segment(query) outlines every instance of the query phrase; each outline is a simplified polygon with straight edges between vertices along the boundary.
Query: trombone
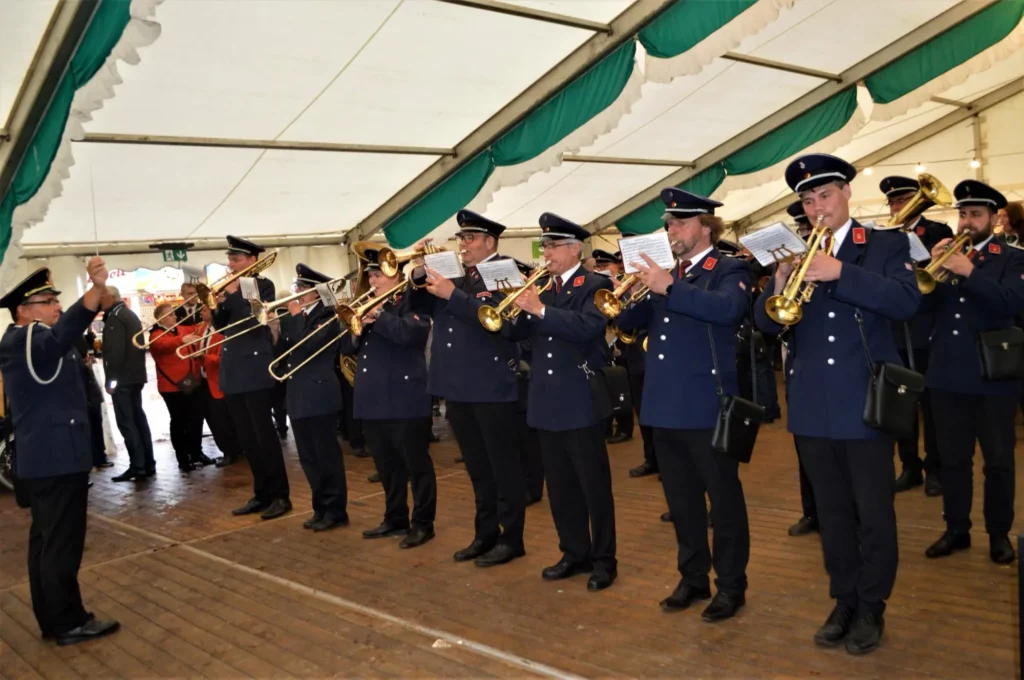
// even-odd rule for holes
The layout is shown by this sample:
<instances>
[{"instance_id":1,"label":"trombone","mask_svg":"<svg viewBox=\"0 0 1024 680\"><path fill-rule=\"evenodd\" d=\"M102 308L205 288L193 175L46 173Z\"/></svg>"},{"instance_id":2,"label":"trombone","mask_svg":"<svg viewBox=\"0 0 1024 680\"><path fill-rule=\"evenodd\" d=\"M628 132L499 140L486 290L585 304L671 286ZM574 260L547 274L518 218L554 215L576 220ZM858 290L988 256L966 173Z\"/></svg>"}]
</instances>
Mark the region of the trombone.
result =
<instances>
[{"instance_id":1,"label":"trombone","mask_svg":"<svg viewBox=\"0 0 1024 680\"><path fill-rule=\"evenodd\" d=\"M627 305L621 300L635 284L639 282L638 274L630 274L621 280L614 290L600 289L595 293L594 304L607 319L616 319ZM631 300L641 300L651 291L647 286L642 286L636 295L631 296Z\"/></svg>"},{"instance_id":2,"label":"trombone","mask_svg":"<svg viewBox=\"0 0 1024 680\"><path fill-rule=\"evenodd\" d=\"M161 318L174 314L180 309L194 301L198 300L200 304L208 308L212 311L218 307L217 297L226 287L239 279L257 274L272 266L276 260L278 252L275 250L242 270L219 280L208 286L201 282L195 284L196 294L186 299ZM155 320L153 324L137 332L132 338L132 344L139 349L147 349L154 341L151 336L150 341L142 342L145 334L150 333L157 328L159 320ZM185 317L164 331L170 331L183 324L189 317Z\"/></svg>"},{"instance_id":3,"label":"trombone","mask_svg":"<svg viewBox=\"0 0 1024 680\"><path fill-rule=\"evenodd\" d=\"M813 230L808 242L808 250L799 267L791 273L781 294L773 295L767 299L765 305L767 315L778 324L788 326L798 323L802 318L802 304L809 303L817 284L804 280L813 257L818 253L823 239L831 234L831 230L825 224L823 215ZM831 255L832 243L830 244L828 255Z\"/></svg>"},{"instance_id":4,"label":"trombone","mask_svg":"<svg viewBox=\"0 0 1024 680\"><path fill-rule=\"evenodd\" d=\"M397 295L402 293L409 284L409 280L405 279L397 284L380 296L376 296L362 303L362 298L351 303L341 303L336 308L336 314L339 321L355 336L360 336L364 328L363 318L375 309Z\"/></svg>"},{"instance_id":5,"label":"trombone","mask_svg":"<svg viewBox=\"0 0 1024 680\"><path fill-rule=\"evenodd\" d=\"M922 294L929 294L933 292L938 282L944 282L948 279L949 271L942 269L945 262L955 253L963 254L970 248L971 234L969 230L962 230L952 242L947 245L942 253L936 257L923 269L916 269L915 273L919 289Z\"/></svg>"},{"instance_id":6,"label":"trombone","mask_svg":"<svg viewBox=\"0 0 1024 680\"><path fill-rule=\"evenodd\" d=\"M525 281L523 286L510 294L495 307L483 305L478 311L478 319L485 329L491 332L499 332L505 320L512 321L516 319L521 311L520 307L513 306L513 302L526 290L535 284L541 278L545 276L550 277L546 284L538 290L538 294L542 293L552 286L553 278L545 267L537 267Z\"/></svg>"},{"instance_id":7,"label":"trombone","mask_svg":"<svg viewBox=\"0 0 1024 680\"><path fill-rule=\"evenodd\" d=\"M281 362L286 360L294 351L332 323L340 321L340 317L336 314L316 327L313 331L294 345L268 365L268 371L273 378L281 382L285 381L322 353L349 332L348 329L343 330L332 340L326 343L301 363L283 375L278 375L274 369ZM356 305L372 295L372 290L365 293L350 304ZM308 294L311 291L303 291Z\"/></svg>"}]
</instances>

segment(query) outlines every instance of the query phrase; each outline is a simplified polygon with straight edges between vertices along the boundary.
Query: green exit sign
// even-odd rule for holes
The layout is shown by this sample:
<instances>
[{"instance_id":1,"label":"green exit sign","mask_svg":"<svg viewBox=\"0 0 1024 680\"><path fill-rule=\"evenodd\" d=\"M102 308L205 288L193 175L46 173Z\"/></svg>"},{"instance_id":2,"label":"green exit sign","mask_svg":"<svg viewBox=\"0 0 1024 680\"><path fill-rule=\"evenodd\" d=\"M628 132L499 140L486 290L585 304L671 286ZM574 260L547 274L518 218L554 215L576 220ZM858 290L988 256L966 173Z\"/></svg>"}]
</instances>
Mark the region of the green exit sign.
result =
<instances>
[{"instance_id":1,"label":"green exit sign","mask_svg":"<svg viewBox=\"0 0 1024 680\"><path fill-rule=\"evenodd\" d=\"M163 262L183 262L187 261L187 250L182 248L183 249L166 249L162 251L163 255Z\"/></svg>"}]
</instances>

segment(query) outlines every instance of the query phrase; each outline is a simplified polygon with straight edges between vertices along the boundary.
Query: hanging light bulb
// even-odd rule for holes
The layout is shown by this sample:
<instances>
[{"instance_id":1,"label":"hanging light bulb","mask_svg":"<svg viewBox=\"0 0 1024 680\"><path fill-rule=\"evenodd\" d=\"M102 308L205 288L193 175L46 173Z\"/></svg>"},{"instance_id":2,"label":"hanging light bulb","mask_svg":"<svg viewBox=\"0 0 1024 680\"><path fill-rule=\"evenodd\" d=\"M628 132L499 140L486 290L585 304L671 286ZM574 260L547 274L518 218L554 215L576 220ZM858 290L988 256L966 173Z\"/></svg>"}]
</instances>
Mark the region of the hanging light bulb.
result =
<instances>
[{"instance_id":1,"label":"hanging light bulb","mask_svg":"<svg viewBox=\"0 0 1024 680\"><path fill-rule=\"evenodd\" d=\"M863 174L867 176L871 176L873 173L873 168L869 167L868 167L863 170Z\"/></svg>"},{"instance_id":2,"label":"hanging light bulb","mask_svg":"<svg viewBox=\"0 0 1024 680\"><path fill-rule=\"evenodd\" d=\"M919 174L924 172L926 168L925 169L925 165L918 163L915 168L915 172Z\"/></svg>"},{"instance_id":3,"label":"hanging light bulb","mask_svg":"<svg viewBox=\"0 0 1024 680\"><path fill-rule=\"evenodd\" d=\"M981 162L977 159L975 158L970 161L970 167L973 169L977 169L981 167Z\"/></svg>"}]
</instances>

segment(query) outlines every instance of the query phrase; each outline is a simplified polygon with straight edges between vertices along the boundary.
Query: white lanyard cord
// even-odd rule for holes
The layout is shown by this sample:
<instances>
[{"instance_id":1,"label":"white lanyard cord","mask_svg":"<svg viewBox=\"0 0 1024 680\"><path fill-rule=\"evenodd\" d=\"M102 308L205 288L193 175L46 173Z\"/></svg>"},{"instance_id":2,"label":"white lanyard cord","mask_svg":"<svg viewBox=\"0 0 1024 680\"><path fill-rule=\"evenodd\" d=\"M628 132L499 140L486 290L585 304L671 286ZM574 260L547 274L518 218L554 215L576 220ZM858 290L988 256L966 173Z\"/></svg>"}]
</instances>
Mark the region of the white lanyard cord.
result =
<instances>
[{"instance_id":1,"label":"white lanyard cord","mask_svg":"<svg viewBox=\"0 0 1024 680\"><path fill-rule=\"evenodd\" d=\"M31 343L33 328L36 323L46 326L40 322L33 322L27 327L26 342L26 358L29 371L33 379L40 385L48 385L54 382L62 370L63 356L58 362L58 366L55 373L50 379L46 380L41 379L36 372L33 366L31 351Z\"/></svg>"}]
</instances>

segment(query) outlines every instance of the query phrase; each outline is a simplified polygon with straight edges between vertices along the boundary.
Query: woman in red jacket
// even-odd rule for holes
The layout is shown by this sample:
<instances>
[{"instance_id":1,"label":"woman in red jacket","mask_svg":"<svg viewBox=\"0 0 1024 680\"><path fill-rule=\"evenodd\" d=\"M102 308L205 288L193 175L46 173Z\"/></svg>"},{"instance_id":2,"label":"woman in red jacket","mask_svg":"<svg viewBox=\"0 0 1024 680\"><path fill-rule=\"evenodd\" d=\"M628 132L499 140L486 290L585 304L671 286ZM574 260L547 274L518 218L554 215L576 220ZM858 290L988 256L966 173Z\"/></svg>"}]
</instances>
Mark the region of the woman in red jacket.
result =
<instances>
[{"instance_id":1,"label":"woman in red jacket","mask_svg":"<svg viewBox=\"0 0 1024 680\"><path fill-rule=\"evenodd\" d=\"M172 306L166 303L157 306L154 312L157 325L151 333L150 351L156 364L158 390L166 404L170 415L170 436L180 470L187 473L196 468L214 462L203 454L201 446L202 434L202 412L199 407L196 387L200 387L198 370L193 359L180 359L176 352L185 342L185 337L191 334L195 327L183 325L168 330L175 322ZM191 378L193 386L183 389L186 378Z\"/></svg>"},{"instance_id":2,"label":"woman in red jacket","mask_svg":"<svg viewBox=\"0 0 1024 680\"><path fill-rule=\"evenodd\" d=\"M233 424L221 390L219 372L224 336L213 328L211 321L211 311L204 306L201 310L202 323L195 327L191 334L182 339L187 344L192 344L191 350L204 350L197 359L203 384L195 393L199 412L199 425L201 429L203 420L208 424L216 445L224 455L215 462L219 468L232 464L242 455L240 441L233 431Z\"/></svg>"}]
</instances>

